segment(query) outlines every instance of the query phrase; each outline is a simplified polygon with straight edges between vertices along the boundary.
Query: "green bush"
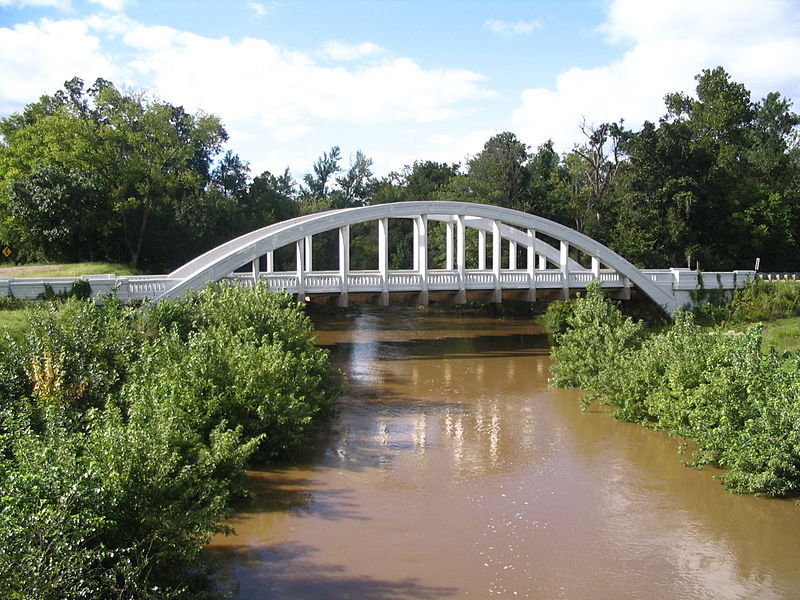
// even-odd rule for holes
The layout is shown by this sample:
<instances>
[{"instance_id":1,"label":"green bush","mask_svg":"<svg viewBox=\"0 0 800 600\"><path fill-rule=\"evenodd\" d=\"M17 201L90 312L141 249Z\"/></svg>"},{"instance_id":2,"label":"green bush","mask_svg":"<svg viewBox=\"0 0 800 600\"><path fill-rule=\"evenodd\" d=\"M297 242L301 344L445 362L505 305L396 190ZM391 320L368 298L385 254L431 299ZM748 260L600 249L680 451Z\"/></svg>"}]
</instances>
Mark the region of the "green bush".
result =
<instances>
[{"instance_id":1,"label":"green bush","mask_svg":"<svg viewBox=\"0 0 800 600\"><path fill-rule=\"evenodd\" d=\"M6 335L6 342L0 352L0 403L11 398L32 395L36 387L58 386L56 392L76 410L103 406L109 394L117 394L144 340L139 314L136 310L112 302L107 307L100 307L90 302L71 299L65 302L46 305L32 311L29 317L30 325L24 334L16 340ZM46 381L58 375L58 380Z\"/></svg>"},{"instance_id":2,"label":"green bush","mask_svg":"<svg viewBox=\"0 0 800 600\"><path fill-rule=\"evenodd\" d=\"M569 326L568 321L574 312L574 303L569 301L561 300L555 300L548 304L543 317L544 324L550 331L557 334L566 332Z\"/></svg>"},{"instance_id":3,"label":"green bush","mask_svg":"<svg viewBox=\"0 0 800 600\"><path fill-rule=\"evenodd\" d=\"M304 349L286 349L282 343L269 343L266 338L259 339L253 329L233 331L221 326L192 333L184 343L176 333L164 336L146 350L136 369L135 377L123 393L123 399L130 394L166 399L192 413L195 427L207 434L223 419L232 427L241 427L247 437L263 436L259 451L260 458L274 458L285 456L305 438L314 418L328 410L332 396L327 384L329 373L327 352L313 345L310 340Z\"/></svg>"},{"instance_id":4,"label":"green bush","mask_svg":"<svg viewBox=\"0 0 800 600\"><path fill-rule=\"evenodd\" d=\"M303 440L315 418L329 409L333 396L327 352L315 346L310 321L288 296L269 294L261 285L253 290L213 286L182 302L166 303L139 310L108 299L104 307L75 300L54 304L33 313L31 325L23 337L5 335L0 346L0 598L106 598L133 599L206 597L209 581L199 563L200 551L214 533L227 531L221 520L228 514L231 495L240 492L245 463L256 455L270 458L284 455Z\"/></svg>"},{"instance_id":5,"label":"green bush","mask_svg":"<svg viewBox=\"0 0 800 600\"><path fill-rule=\"evenodd\" d=\"M743 332L704 329L697 326L691 313L677 313L673 327L661 333L647 337L636 331L608 301L591 293L576 301L567 332L556 336L557 347L553 351L555 383L561 385L579 385L616 408L615 416L693 440L698 446L694 465L713 463L728 469L721 479L731 491L783 496L800 494L800 355L780 355L773 351L762 353L762 327L755 326ZM609 331L610 323L617 327L617 332Z\"/></svg>"},{"instance_id":6,"label":"green bush","mask_svg":"<svg viewBox=\"0 0 800 600\"><path fill-rule=\"evenodd\" d=\"M786 280L771 281L767 280L753 280L747 282L744 288L736 292L729 308L729 319L734 322L753 322L800 316L800 281Z\"/></svg>"},{"instance_id":7,"label":"green bush","mask_svg":"<svg viewBox=\"0 0 800 600\"><path fill-rule=\"evenodd\" d=\"M12 296L0 296L0 310L18 310L24 306L23 301L20 300Z\"/></svg>"},{"instance_id":8,"label":"green bush","mask_svg":"<svg viewBox=\"0 0 800 600\"><path fill-rule=\"evenodd\" d=\"M575 301L571 313L566 318L566 330L554 336L555 346L552 350L553 365L552 370L552 380L554 384L562 386L578 386L590 390L597 389L597 382L605 370L614 369L628 351L637 348L644 336L644 331L642 326L623 314L600 290L599 282L594 282L589 285L586 295Z\"/></svg>"}]
</instances>

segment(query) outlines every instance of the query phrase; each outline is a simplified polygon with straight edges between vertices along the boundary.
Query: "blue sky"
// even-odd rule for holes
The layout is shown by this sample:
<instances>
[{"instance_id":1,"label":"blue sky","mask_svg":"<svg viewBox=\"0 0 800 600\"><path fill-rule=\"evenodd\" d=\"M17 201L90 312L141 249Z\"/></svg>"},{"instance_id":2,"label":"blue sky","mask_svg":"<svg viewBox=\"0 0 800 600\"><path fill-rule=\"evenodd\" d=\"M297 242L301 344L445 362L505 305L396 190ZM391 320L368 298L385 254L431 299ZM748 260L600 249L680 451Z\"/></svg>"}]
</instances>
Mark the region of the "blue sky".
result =
<instances>
[{"instance_id":1,"label":"blue sky","mask_svg":"<svg viewBox=\"0 0 800 600\"><path fill-rule=\"evenodd\" d=\"M359 149L374 160L374 172L382 175L418 160L461 162L478 152L491 135L510 130L533 149L551 138L561 152L581 141L579 122L593 124L624 118L629 127L638 128L645 119L656 120L664 113L663 96L670 91L693 91L695 74L721 64L758 99L773 90L800 102L800 0L505 0L413 0L258 0L0 0L0 116L6 116L77 75L88 83L101 76L124 88L143 89L168 102L219 115L230 135L228 147L250 163L252 175L289 168L298 180L315 159L334 145L340 146L346 162Z\"/></svg>"}]
</instances>

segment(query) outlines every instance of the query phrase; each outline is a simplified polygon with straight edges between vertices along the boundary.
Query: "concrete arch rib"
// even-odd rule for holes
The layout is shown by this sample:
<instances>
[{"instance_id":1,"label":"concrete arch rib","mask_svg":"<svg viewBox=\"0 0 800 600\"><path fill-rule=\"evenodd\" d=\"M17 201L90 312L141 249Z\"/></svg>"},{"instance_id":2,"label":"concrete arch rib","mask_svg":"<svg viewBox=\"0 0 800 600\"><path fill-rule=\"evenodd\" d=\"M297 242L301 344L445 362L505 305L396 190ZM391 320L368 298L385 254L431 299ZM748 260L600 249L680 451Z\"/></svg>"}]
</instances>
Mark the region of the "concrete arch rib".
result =
<instances>
[{"instance_id":1,"label":"concrete arch rib","mask_svg":"<svg viewBox=\"0 0 800 600\"><path fill-rule=\"evenodd\" d=\"M168 277L178 282L156 299L166 299L178 297L190 289L198 289L207 282L222 279L239 267L271 251L309 236L353 224L388 218L411 218L426 215L433 219L458 215L475 218L474 223L481 228L494 220L510 227L501 227L501 236L516 240L518 229L530 229L565 242L629 279L641 291L671 315L677 308L674 297L660 288L632 264L602 244L570 228L545 218L501 207L472 203L441 201L418 201L375 205L330 211L298 217L251 232L213 249L172 272ZM536 244L549 254L556 249L540 241Z\"/></svg>"}]
</instances>

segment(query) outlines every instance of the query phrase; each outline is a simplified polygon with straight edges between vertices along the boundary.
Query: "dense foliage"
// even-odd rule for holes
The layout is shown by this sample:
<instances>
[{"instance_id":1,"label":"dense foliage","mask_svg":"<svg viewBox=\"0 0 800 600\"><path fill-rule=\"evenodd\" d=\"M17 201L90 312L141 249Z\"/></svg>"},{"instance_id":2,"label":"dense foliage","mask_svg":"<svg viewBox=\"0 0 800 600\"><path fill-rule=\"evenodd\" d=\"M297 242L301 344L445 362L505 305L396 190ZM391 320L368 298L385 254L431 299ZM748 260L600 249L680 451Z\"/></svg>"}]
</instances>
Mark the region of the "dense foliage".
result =
<instances>
[{"instance_id":1,"label":"dense foliage","mask_svg":"<svg viewBox=\"0 0 800 600\"><path fill-rule=\"evenodd\" d=\"M800 281L792 280L767 280L761 279L748 282L744 289L737 292L730 303L726 306L723 314L726 319L736 323L766 321L800 316Z\"/></svg>"},{"instance_id":2,"label":"dense foliage","mask_svg":"<svg viewBox=\"0 0 800 600\"><path fill-rule=\"evenodd\" d=\"M136 264L151 270L169 269L238 234L307 212L407 200L455 200L496 204L553 219L601 241L639 266L652 268L679 266L717 270L750 268L759 257L763 271L795 270L800 259L800 117L791 110L791 101L774 92L755 102L747 89L718 67L698 74L695 96L672 92L665 96L665 114L657 123L645 122L636 131L622 123L581 124L585 141L562 155L545 139L534 151L510 132L498 133L462 165L420 160L380 179L373 176L371 159L357 151L346 167L338 145L325 152L297 184L288 169L278 176L265 172L251 179L248 163L222 147L228 136L216 116L187 114L182 108L150 100L142 93L122 93L109 82L100 79L86 90L78 78L65 83L65 88L0 121L0 243L12 246L17 260L71 260L101 259ZM374 268L375 228L355 226L351 232L353 268ZM400 224L389 231L392 268L410 268L411 225ZM334 235L313 238L320 268L332 268L337 253ZM277 268L292 268L291 257L276 256ZM432 248L431 264L439 264L443 251Z\"/></svg>"},{"instance_id":3,"label":"dense foliage","mask_svg":"<svg viewBox=\"0 0 800 600\"><path fill-rule=\"evenodd\" d=\"M587 294L574 302L564 331L555 335L553 382L558 385L583 387L590 392L589 399L597 398L616 407L615 416L665 431L697 443L695 463L699 465L712 463L727 469L722 478L727 488L733 491L781 496L800 495L800 355L762 350L761 327L756 325L742 332L703 328L695 325L692 313L680 312L673 327L663 332L647 335L600 292L598 287L592 287Z\"/></svg>"},{"instance_id":4,"label":"dense foliage","mask_svg":"<svg viewBox=\"0 0 800 600\"><path fill-rule=\"evenodd\" d=\"M261 285L252 290L224 287L209 288L180 303L164 303L141 310L122 306L110 299L104 308L74 299L37 312L25 334L14 337L4 333L0 351L0 597L25 599L114 598L203 598L209 586L199 558L201 548L215 533L227 531L222 519L229 514L231 497L241 491L242 470L249 459L283 456L304 439L314 418L328 411L332 397L326 352L314 344L310 321L288 296L273 294Z\"/></svg>"}]
</instances>

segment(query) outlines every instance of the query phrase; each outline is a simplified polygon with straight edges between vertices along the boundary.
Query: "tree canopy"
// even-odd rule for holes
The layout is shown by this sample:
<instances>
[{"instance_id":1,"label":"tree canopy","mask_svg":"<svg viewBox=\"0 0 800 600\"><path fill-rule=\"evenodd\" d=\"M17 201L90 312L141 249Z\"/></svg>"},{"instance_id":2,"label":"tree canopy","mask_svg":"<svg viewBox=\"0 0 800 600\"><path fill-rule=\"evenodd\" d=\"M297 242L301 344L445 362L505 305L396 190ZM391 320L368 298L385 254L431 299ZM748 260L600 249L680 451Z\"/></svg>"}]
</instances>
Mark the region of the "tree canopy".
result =
<instances>
[{"instance_id":1,"label":"tree canopy","mask_svg":"<svg viewBox=\"0 0 800 600\"><path fill-rule=\"evenodd\" d=\"M16 247L20 259L113 260L155 270L171 268L235 235L304 213L387 202L442 199L488 203L532 213L560 222L602 241L636 264L649 267L687 266L709 269L750 268L757 257L768 270L797 270L800 257L800 117L792 111L792 102L775 92L755 102L747 88L719 67L698 73L695 94L666 93L664 116L633 130L623 122L580 123L584 141L560 155L548 139L534 150L509 131L492 136L478 153L458 165L421 160L379 179L372 172L372 159L359 149L345 163L338 145L323 153L297 183L288 168L281 174L264 173L251 177L249 163L223 147L228 137L217 116L188 112L140 92L121 91L101 78L87 88L79 78L72 79L53 95L45 96L0 121L0 242ZM409 227L392 234L397 264L404 264ZM368 246L374 234L354 228L353 246ZM333 251L333 240L319 242Z\"/></svg>"}]
</instances>

